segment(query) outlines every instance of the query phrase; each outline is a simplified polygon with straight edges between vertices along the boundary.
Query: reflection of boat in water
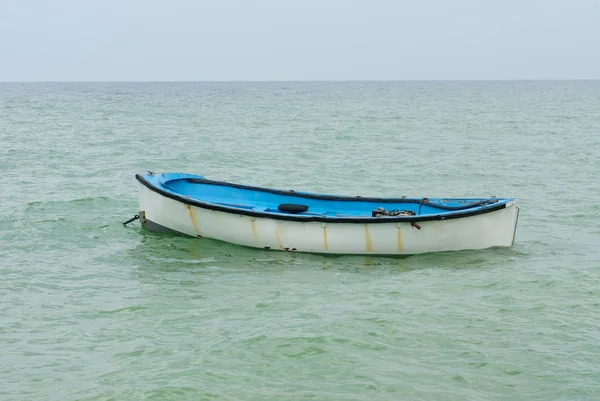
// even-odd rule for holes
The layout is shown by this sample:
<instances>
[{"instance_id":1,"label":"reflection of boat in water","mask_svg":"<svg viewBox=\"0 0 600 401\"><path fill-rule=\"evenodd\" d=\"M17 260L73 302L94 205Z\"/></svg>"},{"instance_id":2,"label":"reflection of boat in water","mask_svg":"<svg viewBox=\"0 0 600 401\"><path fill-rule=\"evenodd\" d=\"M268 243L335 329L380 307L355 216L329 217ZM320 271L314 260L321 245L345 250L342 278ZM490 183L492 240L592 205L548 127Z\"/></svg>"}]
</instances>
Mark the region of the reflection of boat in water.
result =
<instances>
[{"instance_id":1,"label":"reflection of boat in water","mask_svg":"<svg viewBox=\"0 0 600 401\"><path fill-rule=\"evenodd\" d=\"M249 247L290 251L338 254L367 254L396 255L512 246L517 225L518 209L514 198L381 198L317 194L266 188L209 180L201 176L183 173L149 174L136 174L139 185L139 216L143 226L149 230L163 232L173 231L191 236L211 238Z\"/></svg>"}]
</instances>

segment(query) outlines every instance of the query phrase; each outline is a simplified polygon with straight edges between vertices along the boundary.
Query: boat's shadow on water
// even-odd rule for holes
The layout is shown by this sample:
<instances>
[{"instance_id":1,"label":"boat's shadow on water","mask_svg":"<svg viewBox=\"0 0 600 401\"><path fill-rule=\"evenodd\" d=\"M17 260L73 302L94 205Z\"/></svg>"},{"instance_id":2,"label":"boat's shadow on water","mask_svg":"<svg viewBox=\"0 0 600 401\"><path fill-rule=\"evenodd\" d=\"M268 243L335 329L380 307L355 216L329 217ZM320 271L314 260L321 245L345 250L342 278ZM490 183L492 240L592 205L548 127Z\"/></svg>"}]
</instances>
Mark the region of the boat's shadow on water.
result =
<instances>
[{"instance_id":1,"label":"boat's shadow on water","mask_svg":"<svg viewBox=\"0 0 600 401\"><path fill-rule=\"evenodd\" d=\"M256 272L291 269L318 269L349 272L362 272L377 271L402 272L423 269L470 269L491 268L525 257L526 253L520 250L518 245L508 248L494 248L482 250L443 252L414 255L391 256L349 255L335 255L289 252L251 248L205 238L201 239L187 237L176 234L157 234L141 229L139 245L130 251L132 255L147 269L168 271L186 269L201 269L213 271L223 271L230 270L236 272L251 270Z\"/></svg>"}]
</instances>

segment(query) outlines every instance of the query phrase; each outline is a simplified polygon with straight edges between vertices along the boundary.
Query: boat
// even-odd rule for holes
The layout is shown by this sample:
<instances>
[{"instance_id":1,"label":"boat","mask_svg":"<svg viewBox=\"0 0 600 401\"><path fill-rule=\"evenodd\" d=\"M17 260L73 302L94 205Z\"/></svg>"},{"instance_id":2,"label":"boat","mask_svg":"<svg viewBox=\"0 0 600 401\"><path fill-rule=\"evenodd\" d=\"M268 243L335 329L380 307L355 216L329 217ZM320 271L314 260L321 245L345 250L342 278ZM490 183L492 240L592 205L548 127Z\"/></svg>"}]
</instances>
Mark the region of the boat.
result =
<instances>
[{"instance_id":1,"label":"boat","mask_svg":"<svg viewBox=\"0 0 600 401\"><path fill-rule=\"evenodd\" d=\"M148 173L136 174L139 191L139 218L144 229L157 232L174 232L198 238L209 238L248 247L279 251L336 254L387 255L408 255L435 252L482 249L513 246L519 211L516 199L491 197L477 198L429 198L409 197L387 198L322 194L261 187L211 180L199 175L184 173Z\"/></svg>"}]
</instances>

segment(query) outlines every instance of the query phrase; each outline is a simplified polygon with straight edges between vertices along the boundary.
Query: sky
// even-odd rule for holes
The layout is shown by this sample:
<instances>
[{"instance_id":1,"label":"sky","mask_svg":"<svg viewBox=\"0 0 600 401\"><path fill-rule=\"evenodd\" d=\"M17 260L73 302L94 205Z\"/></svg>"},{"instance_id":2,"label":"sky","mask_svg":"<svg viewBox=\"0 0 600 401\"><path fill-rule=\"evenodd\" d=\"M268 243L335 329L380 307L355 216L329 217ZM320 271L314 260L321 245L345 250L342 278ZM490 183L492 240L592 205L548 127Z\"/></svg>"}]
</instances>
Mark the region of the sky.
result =
<instances>
[{"instance_id":1,"label":"sky","mask_svg":"<svg viewBox=\"0 0 600 401\"><path fill-rule=\"evenodd\" d=\"M328 80L489 80L522 79L600 79L600 0L412 0L117 0L0 0L0 81L245 81Z\"/></svg>"}]
</instances>

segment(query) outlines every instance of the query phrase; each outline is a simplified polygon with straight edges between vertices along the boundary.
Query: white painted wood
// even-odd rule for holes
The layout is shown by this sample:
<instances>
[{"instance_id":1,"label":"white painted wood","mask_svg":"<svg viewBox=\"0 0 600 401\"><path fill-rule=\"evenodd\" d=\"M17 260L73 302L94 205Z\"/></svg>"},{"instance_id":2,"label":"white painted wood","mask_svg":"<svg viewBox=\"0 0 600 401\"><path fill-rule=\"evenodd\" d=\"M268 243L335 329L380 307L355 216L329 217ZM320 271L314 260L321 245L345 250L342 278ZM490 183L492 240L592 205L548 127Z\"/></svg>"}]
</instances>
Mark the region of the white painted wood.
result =
<instances>
[{"instance_id":1,"label":"white painted wood","mask_svg":"<svg viewBox=\"0 0 600 401\"><path fill-rule=\"evenodd\" d=\"M144 212L146 219L172 230L191 236L209 238L251 247L314 253L401 255L497 247L507 247L512 245L517 222L518 209L515 201L506 208L491 212L463 218L419 222L420 230L407 223L387 223L365 224L361 223L301 222L249 216L205 209L189 205L161 195L138 183L140 211Z\"/></svg>"}]
</instances>

